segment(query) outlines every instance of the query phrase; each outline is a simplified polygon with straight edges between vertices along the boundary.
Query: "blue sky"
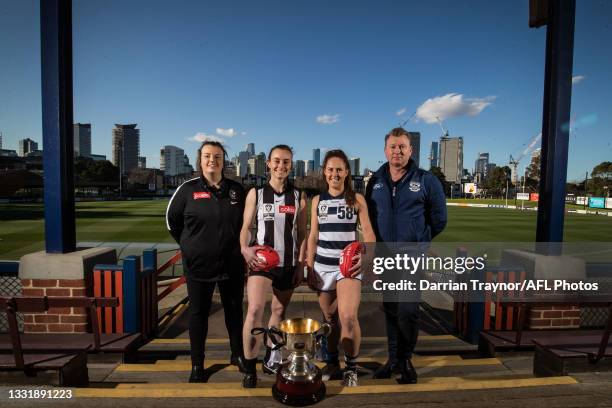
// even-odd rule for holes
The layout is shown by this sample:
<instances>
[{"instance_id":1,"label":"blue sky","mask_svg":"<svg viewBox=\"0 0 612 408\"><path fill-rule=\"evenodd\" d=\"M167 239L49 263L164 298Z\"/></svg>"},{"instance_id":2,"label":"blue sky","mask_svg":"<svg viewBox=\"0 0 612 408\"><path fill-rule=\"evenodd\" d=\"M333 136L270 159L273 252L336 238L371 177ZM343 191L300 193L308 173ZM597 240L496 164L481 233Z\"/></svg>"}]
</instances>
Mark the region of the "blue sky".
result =
<instances>
[{"instance_id":1,"label":"blue sky","mask_svg":"<svg viewBox=\"0 0 612 408\"><path fill-rule=\"evenodd\" d=\"M541 129L545 38L545 28L528 29L528 1L308 1L115 1L73 0L74 52L74 120L92 124L92 152L110 156L113 123L138 123L141 133L141 154L147 156L148 166L158 166L160 146L168 144L184 148L193 162L198 143L193 140L196 135L222 136L232 156L254 141L257 151L267 151L274 143L291 143L298 159L311 159L311 148L342 148L351 156L362 157L362 167L376 168L383 159L383 137L386 131L420 111L405 127L422 133L421 162L425 163L430 142L439 138L441 131L438 123L428 123L434 110L439 109L452 136L464 136L464 167L472 169L478 151L489 151L493 162L506 165L510 154L517 156ZM568 179L579 179L601 161L612 160L612 74L612 3L606 1L578 0L576 20L574 75L582 77L573 87L572 116L575 120L575 132L571 135ZM17 149L17 140L28 136L41 143L39 1L0 0L0 127L6 148Z\"/></svg>"}]
</instances>

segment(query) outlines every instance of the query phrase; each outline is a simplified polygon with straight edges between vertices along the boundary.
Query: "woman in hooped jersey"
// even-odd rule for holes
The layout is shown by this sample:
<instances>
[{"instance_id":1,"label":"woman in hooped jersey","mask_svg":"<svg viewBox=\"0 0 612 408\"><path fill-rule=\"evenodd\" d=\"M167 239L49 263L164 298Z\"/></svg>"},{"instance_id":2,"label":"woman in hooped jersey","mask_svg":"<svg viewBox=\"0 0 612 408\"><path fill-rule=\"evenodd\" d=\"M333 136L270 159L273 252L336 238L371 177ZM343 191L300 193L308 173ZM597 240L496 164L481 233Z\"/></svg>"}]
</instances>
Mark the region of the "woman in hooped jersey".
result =
<instances>
[{"instance_id":1,"label":"woman in hooped jersey","mask_svg":"<svg viewBox=\"0 0 612 408\"><path fill-rule=\"evenodd\" d=\"M253 336L250 331L257 326L261 328L267 293L272 289L271 315L267 327L276 326L285 318L285 310L291 298L294 288L303 280L303 259L305 254L306 208L305 196L287 182L292 166L293 151L288 145L276 145L269 152L267 163L271 179L262 187L251 189L247 195L240 238L241 251L247 263L249 271L247 286L248 309L243 329L244 359L243 388L253 388L257 385L256 363L260 345L260 336ZM256 244L273 247L278 253L280 260L278 267L265 271L260 270L261 262L255 252L255 248L249 245L251 241L250 227L256 219ZM282 359L280 350L273 350L266 343L266 353L263 364L263 373L272 374L278 370Z\"/></svg>"},{"instance_id":2,"label":"woman in hooped jersey","mask_svg":"<svg viewBox=\"0 0 612 408\"><path fill-rule=\"evenodd\" d=\"M358 315L361 291L361 257L350 270L352 274L350 278L346 278L340 273L339 260L342 250L350 243L358 240L357 225L360 224L364 242L375 242L375 236L368 215L367 205L363 196L353 191L348 158L342 150L332 150L327 152L322 165L323 177L328 189L312 199L310 234L308 240L308 251L307 261L309 286L317 290L320 306L325 319L332 327L332 332L328 340L326 362L323 372L323 379L328 380L340 374L338 343L339 337L345 356L345 369L342 375L344 386L358 386L356 362L359 353L361 337ZM341 333L338 329L338 317L340 322Z\"/></svg>"}]
</instances>

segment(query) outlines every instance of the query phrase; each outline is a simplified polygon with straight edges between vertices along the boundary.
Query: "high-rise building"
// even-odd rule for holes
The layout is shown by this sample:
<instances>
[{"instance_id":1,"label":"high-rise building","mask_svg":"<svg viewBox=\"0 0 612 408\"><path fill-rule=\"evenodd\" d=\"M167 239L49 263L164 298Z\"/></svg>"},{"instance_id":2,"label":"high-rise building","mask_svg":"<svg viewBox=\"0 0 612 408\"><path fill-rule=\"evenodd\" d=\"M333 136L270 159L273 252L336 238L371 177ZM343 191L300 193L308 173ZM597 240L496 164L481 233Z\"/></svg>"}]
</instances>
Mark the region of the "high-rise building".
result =
<instances>
[{"instance_id":1,"label":"high-rise building","mask_svg":"<svg viewBox=\"0 0 612 408\"><path fill-rule=\"evenodd\" d=\"M248 174L257 175L255 176L264 177L266 174L266 162L264 153L261 153L248 159Z\"/></svg>"},{"instance_id":2,"label":"high-rise building","mask_svg":"<svg viewBox=\"0 0 612 408\"><path fill-rule=\"evenodd\" d=\"M167 145L160 150L160 169L164 172L166 176L175 176L180 175L185 173L184 158L184 150L175 146Z\"/></svg>"},{"instance_id":3,"label":"high-rise building","mask_svg":"<svg viewBox=\"0 0 612 408\"><path fill-rule=\"evenodd\" d=\"M438 167L440 166L439 159L439 143L436 141L432 141L431 143L429 159L430 161L430 168L434 167Z\"/></svg>"},{"instance_id":4,"label":"high-rise building","mask_svg":"<svg viewBox=\"0 0 612 408\"><path fill-rule=\"evenodd\" d=\"M140 141L140 130L136 128L137 124L115 124L115 128L112 131L112 161L114 165L119 167L122 174L127 175L133 169L138 168L138 162Z\"/></svg>"},{"instance_id":5,"label":"high-rise building","mask_svg":"<svg viewBox=\"0 0 612 408\"><path fill-rule=\"evenodd\" d=\"M313 175L314 173L314 161L312 160L304 160L305 174L307 176Z\"/></svg>"},{"instance_id":6,"label":"high-rise building","mask_svg":"<svg viewBox=\"0 0 612 408\"><path fill-rule=\"evenodd\" d=\"M475 162L474 173L473 171L474 178L477 183L480 183L486 179L488 175L489 153L479 153L478 157Z\"/></svg>"},{"instance_id":7,"label":"high-rise building","mask_svg":"<svg viewBox=\"0 0 612 408\"><path fill-rule=\"evenodd\" d=\"M25 138L27 139L22 139L18 141L18 153L20 157L24 157L29 153L38 150L38 143L32 140L33 139Z\"/></svg>"},{"instance_id":8,"label":"high-rise building","mask_svg":"<svg viewBox=\"0 0 612 408\"><path fill-rule=\"evenodd\" d=\"M184 153L183 160L183 174L191 175L194 171L193 166L190 164L188 156L185 154Z\"/></svg>"},{"instance_id":9,"label":"high-rise building","mask_svg":"<svg viewBox=\"0 0 612 408\"><path fill-rule=\"evenodd\" d=\"M139 156L138 159L138 168L141 169L145 169L147 168L146 163L146 157L144 156Z\"/></svg>"},{"instance_id":10,"label":"high-rise building","mask_svg":"<svg viewBox=\"0 0 612 408\"><path fill-rule=\"evenodd\" d=\"M295 176L298 177L303 177L306 175L306 171L305 162L304 160L297 160L295 163Z\"/></svg>"},{"instance_id":11,"label":"high-rise building","mask_svg":"<svg viewBox=\"0 0 612 408\"><path fill-rule=\"evenodd\" d=\"M321 152L320 148L315 148L312 150L313 154L313 160L314 170L317 171L320 169L321 165Z\"/></svg>"},{"instance_id":12,"label":"high-rise building","mask_svg":"<svg viewBox=\"0 0 612 408\"><path fill-rule=\"evenodd\" d=\"M249 158L255 155L255 148L254 143L248 143L245 149L248 154L249 154Z\"/></svg>"},{"instance_id":13,"label":"high-rise building","mask_svg":"<svg viewBox=\"0 0 612 408\"><path fill-rule=\"evenodd\" d=\"M350 169L352 177L353 176L360 175L360 158L356 157L358 158L350 158L349 161Z\"/></svg>"},{"instance_id":14,"label":"high-rise building","mask_svg":"<svg viewBox=\"0 0 612 408\"><path fill-rule=\"evenodd\" d=\"M88 123L84 124L78 123L73 124L74 151L75 157L91 157L91 124Z\"/></svg>"},{"instance_id":15,"label":"high-rise building","mask_svg":"<svg viewBox=\"0 0 612 408\"><path fill-rule=\"evenodd\" d=\"M242 151L238 153L237 167L237 176L241 177L245 177L247 175L248 171L248 162L249 156L250 156L248 151Z\"/></svg>"},{"instance_id":16,"label":"high-rise building","mask_svg":"<svg viewBox=\"0 0 612 408\"><path fill-rule=\"evenodd\" d=\"M421 136L420 132L409 132L410 136L410 141L412 149L412 153L411 157L412 159L415 163L418 168L420 165L420 144Z\"/></svg>"},{"instance_id":17,"label":"high-rise building","mask_svg":"<svg viewBox=\"0 0 612 408\"><path fill-rule=\"evenodd\" d=\"M442 137L440 140L440 167L447 181L453 183L460 183L463 170L463 137Z\"/></svg>"}]
</instances>

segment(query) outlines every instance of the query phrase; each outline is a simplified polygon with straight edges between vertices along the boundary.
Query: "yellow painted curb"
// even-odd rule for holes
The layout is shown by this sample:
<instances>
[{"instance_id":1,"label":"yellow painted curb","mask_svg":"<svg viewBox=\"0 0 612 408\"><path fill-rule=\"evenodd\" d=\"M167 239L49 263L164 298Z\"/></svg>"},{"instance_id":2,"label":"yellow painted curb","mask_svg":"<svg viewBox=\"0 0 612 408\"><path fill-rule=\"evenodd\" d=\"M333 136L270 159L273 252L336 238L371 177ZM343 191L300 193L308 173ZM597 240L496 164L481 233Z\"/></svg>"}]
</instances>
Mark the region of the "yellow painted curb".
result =
<instances>
[{"instance_id":1,"label":"yellow painted curb","mask_svg":"<svg viewBox=\"0 0 612 408\"><path fill-rule=\"evenodd\" d=\"M493 380L469 379L458 377L446 377L428 381L424 379L417 384L409 385L392 384L370 385L363 385L356 387L343 387L334 382L327 383L327 395L380 394L435 391L453 391L487 389L500 389L577 384L576 380L569 376L559 377L512 379ZM236 397L271 397L271 387L248 389L241 388L240 384L228 384L222 386L215 384L172 384L172 388L164 388L159 384L151 384L146 386L135 384L129 386L132 388L86 388L74 389L74 395L79 398L192 398L196 397L207 398Z\"/></svg>"},{"instance_id":2,"label":"yellow painted curb","mask_svg":"<svg viewBox=\"0 0 612 408\"><path fill-rule=\"evenodd\" d=\"M190 342L188 338L170 338L168 339L162 338L150 340L149 344L161 345L164 344L189 344ZM457 337L450 335L424 335L418 337L419 340L426 341L438 341L457 340ZM367 343L384 342L388 341L386 337L362 337L362 343ZM229 344L229 339L225 338L210 338L206 340L206 344Z\"/></svg>"},{"instance_id":3,"label":"yellow painted curb","mask_svg":"<svg viewBox=\"0 0 612 408\"><path fill-rule=\"evenodd\" d=\"M498 358L463 359L459 356L450 355L452 356L430 356L414 357L412 360L413 365L418 368L429 367L468 366L502 365L502 363ZM188 360L160 360L153 364L121 364L114 370L118 372L179 372L191 370L191 362ZM226 371L237 371L238 367L229 365L227 360L205 360L207 368L214 365L227 365L221 370ZM368 363L373 362L381 364L385 363L386 358L363 357L358 359L358 363ZM325 364L321 362L316 362L317 366L321 367Z\"/></svg>"}]
</instances>

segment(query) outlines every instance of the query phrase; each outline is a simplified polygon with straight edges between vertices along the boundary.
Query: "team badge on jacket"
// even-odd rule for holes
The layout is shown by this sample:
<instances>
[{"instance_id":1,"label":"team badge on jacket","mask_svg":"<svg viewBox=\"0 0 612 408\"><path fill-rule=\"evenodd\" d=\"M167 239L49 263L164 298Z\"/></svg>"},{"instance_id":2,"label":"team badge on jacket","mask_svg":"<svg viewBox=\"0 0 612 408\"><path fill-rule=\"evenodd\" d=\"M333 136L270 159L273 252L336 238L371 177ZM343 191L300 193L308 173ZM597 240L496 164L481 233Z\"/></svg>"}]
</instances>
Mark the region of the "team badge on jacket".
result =
<instances>
[{"instance_id":1,"label":"team badge on jacket","mask_svg":"<svg viewBox=\"0 0 612 408\"><path fill-rule=\"evenodd\" d=\"M409 190L413 192L416 192L420 191L421 186L420 182L411 181L409 185Z\"/></svg>"}]
</instances>

